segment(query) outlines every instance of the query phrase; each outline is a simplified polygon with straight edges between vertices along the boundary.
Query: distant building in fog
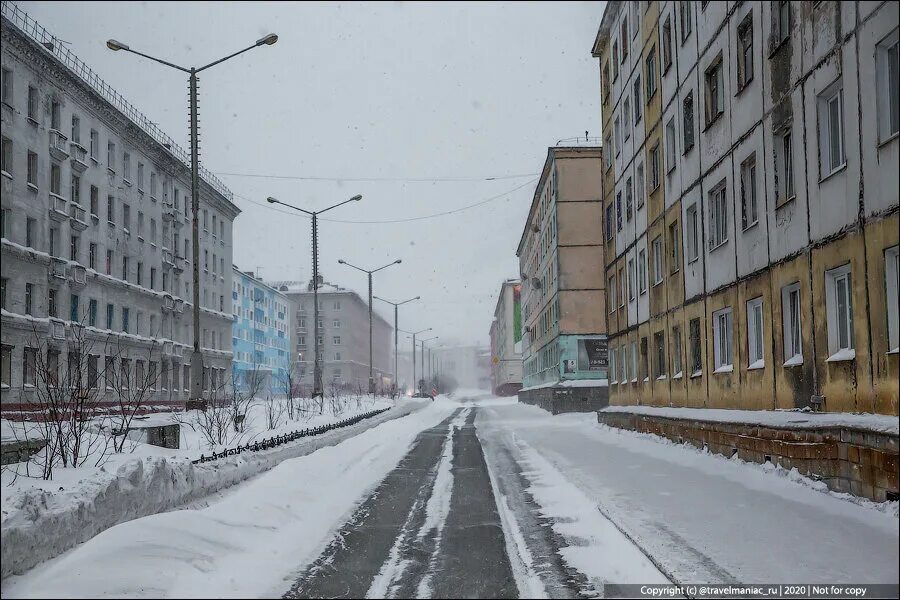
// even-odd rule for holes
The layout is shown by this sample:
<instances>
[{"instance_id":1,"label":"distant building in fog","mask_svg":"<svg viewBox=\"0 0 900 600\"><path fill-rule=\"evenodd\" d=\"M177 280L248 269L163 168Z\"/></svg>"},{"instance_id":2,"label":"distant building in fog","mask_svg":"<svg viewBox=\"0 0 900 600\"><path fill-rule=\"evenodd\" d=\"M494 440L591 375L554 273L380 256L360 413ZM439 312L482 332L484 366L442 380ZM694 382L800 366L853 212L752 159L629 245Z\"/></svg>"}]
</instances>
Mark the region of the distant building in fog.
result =
<instances>
[{"instance_id":1,"label":"distant building in fog","mask_svg":"<svg viewBox=\"0 0 900 600\"><path fill-rule=\"evenodd\" d=\"M521 282L515 278L502 282L490 330L491 350L491 387L494 394L501 395L510 395L516 393L522 386L521 304L520 300Z\"/></svg>"}]
</instances>

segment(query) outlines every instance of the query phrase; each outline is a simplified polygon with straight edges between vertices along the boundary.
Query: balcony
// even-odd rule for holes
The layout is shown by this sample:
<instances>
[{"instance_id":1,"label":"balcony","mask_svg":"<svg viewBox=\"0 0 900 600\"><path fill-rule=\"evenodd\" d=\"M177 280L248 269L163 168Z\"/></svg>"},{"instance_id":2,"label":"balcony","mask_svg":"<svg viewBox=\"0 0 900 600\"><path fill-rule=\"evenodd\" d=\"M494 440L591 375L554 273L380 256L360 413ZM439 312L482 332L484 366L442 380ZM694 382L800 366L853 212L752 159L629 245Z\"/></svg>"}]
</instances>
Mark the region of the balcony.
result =
<instances>
[{"instance_id":1,"label":"balcony","mask_svg":"<svg viewBox=\"0 0 900 600\"><path fill-rule=\"evenodd\" d=\"M162 252L162 262L164 268L171 268L175 266L173 254L170 250L164 248Z\"/></svg>"},{"instance_id":2,"label":"balcony","mask_svg":"<svg viewBox=\"0 0 900 600\"><path fill-rule=\"evenodd\" d=\"M184 269L183 262L183 258L179 256L175 256L173 260L174 264L174 270L177 275L183 274Z\"/></svg>"},{"instance_id":3,"label":"balcony","mask_svg":"<svg viewBox=\"0 0 900 600\"><path fill-rule=\"evenodd\" d=\"M55 257L51 259L48 270L48 279L52 282L59 283L60 280L65 280L67 277L67 261Z\"/></svg>"},{"instance_id":4,"label":"balcony","mask_svg":"<svg viewBox=\"0 0 900 600\"><path fill-rule=\"evenodd\" d=\"M162 350L163 354L167 356L174 356L175 348L173 341L167 341L163 343Z\"/></svg>"},{"instance_id":5,"label":"balcony","mask_svg":"<svg viewBox=\"0 0 900 600\"><path fill-rule=\"evenodd\" d=\"M69 151L68 138L58 130L52 129L49 132L49 139L50 153L53 158L61 161L69 158Z\"/></svg>"},{"instance_id":6,"label":"balcony","mask_svg":"<svg viewBox=\"0 0 900 600\"><path fill-rule=\"evenodd\" d=\"M49 212L51 219L61 222L67 220L69 216L68 208L66 199L50 191L49 198L50 207Z\"/></svg>"},{"instance_id":7,"label":"balcony","mask_svg":"<svg viewBox=\"0 0 900 600\"><path fill-rule=\"evenodd\" d=\"M49 318L49 324L48 337L54 340L66 340L66 335L65 322L60 319L54 318Z\"/></svg>"},{"instance_id":8,"label":"balcony","mask_svg":"<svg viewBox=\"0 0 900 600\"><path fill-rule=\"evenodd\" d=\"M86 210L73 202L69 206L70 225L72 229L82 231L87 228L88 224L86 218Z\"/></svg>"},{"instance_id":9,"label":"balcony","mask_svg":"<svg viewBox=\"0 0 900 600\"><path fill-rule=\"evenodd\" d=\"M175 309L175 299L169 294L165 294L163 298L163 309L166 310L170 310L170 311Z\"/></svg>"},{"instance_id":10,"label":"balcony","mask_svg":"<svg viewBox=\"0 0 900 600\"><path fill-rule=\"evenodd\" d=\"M185 304L184 300L179 298L175 302L175 311L178 313L183 313Z\"/></svg>"},{"instance_id":11,"label":"balcony","mask_svg":"<svg viewBox=\"0 0 900 600\"><path fill-rule=\"evenodd\" d=\"M76 142L71 142L69 147L70 151L72 169L77 172L83 172L88 168L87 157L87 149Z\"/></svg>"},{"instance_id":12,"label":"balcony","mask_svg":"<svg viewBox=\"0 0 900 600\"><path fill-rule=\"evenodd\" d=\"M84 286L86 283L86 270L84 266L78 265L72 265L69 276L70 285L80 286Z\"/></svg>"}]
</instances>

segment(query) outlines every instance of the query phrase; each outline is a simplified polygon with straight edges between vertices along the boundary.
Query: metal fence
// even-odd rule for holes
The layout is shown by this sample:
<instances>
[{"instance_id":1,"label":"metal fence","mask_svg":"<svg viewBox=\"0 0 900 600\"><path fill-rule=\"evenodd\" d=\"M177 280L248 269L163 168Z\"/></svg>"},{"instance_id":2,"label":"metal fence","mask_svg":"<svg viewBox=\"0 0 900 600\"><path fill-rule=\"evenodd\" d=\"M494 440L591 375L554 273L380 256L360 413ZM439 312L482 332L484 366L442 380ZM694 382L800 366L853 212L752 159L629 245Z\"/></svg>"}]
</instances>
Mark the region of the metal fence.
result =
<instances>
[{"instance_id":1,"label":"metal fence","mask_svg":"<svg viewBox=\"0 0 900 600\"><path fill-rule=\"evenodd\" d=\"M390 409L390 407L363 413L347 419L326 425L300 430L262 440L214 453L210 456L201 455L199 459L193 460L193 464L208 462L249 451L257 451L269 449L301 438L319 435L337 429L353 425L365 419L376 416Z\"/></svg>"},{"instance_id":2,"label":"metal fence","mask_svg":"<svg viewBox=\"0 0 900 600\"><path fill-rule=\"evenodd\" d=\"M27 36L39 44L78 77L167 150L178 160L190 168L190 155L158 127L94 72L53 35L13 2L5 0L0 3L0 14ZM233 203L233 194L224 183L201 165L199 171L203 179L213 188Z\"/></svg>"}]
</instances>

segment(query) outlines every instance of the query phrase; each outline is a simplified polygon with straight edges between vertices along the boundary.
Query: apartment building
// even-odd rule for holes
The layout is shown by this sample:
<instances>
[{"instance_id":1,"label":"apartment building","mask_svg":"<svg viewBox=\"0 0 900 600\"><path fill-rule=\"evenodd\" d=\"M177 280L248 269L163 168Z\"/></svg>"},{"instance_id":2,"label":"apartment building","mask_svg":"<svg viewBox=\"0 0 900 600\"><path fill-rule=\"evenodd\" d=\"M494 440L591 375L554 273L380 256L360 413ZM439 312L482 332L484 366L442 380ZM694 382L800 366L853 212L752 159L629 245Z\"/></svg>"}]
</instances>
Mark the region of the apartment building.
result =
<instances>
[{"instance_id":1,"label":"apartment building","mask_svg":"<svg viewBox=\"0 0 900 600\"><path fill-rule=\"evenodd\" d=\"M290 340L291 301L287 296L261 281L253 272L243 272L234 266L232 278L232 310L234 318L232 334L232 386L241 391L256 390L259 395L287 393L292 382L287 378L292 366Z\"/></svg>"},{"instance_id":2,"label":"apartment building","mask_svg":"<svg viewBox=\"0 0 900 600\"><path fill-rule=\"evenodd\" d=\"M516 279L508 279L501 284L490 330L491 350L491 387L494 395L514 395L522 386L522 339L521 282Z\"/></svg>"},{"instance_id":3,"label":"apartment building","mask_svg":"<svg viewBox=\"0 0 900 600\"><path fill-rule=\"evenodd\" d=\"M2 411L27 411L35 398L36 364L80 366L93 388L100 373L157 374L148 403L182 405L189 395L189 364L193 343L191 256L190 176L186 153L15 4L2 2L2 178L2 291ZM232 223L239 212L227 187L204 170L201 191L201 329L206 389L224 384L230 369ZM83 362L72 350L72 339L80 335L79 349L90 339L91 355Z\"/></svg>"},{"instance_id":4,"label":"apartment building","mask_svg":"<svg viewBox=\"0 0 900 600\"><path fill-rule=\"evenodd\" d=\"M319 311L319 345L321 354L322 380L326 392L334 386L346 389L368 391L369 365L369 306L356 292L322 280L318 291ZM268 283L290 300L293 317L290 336L294 371L303 392L307 393L313 388L315 339L313 292L312 284L293 281L279 281ZM377 391L389 390L393 382L393 327L376 309L373 313L373 375Z\"/></svg>"},{"instance_id":5,"label":"apartment building","mask_svg":"<svg viewBox=\"0 0 900 600\"><path fill-rule=\"evenodd\" d=\"M600 65L604 146L604 226L610 359L610 402L616 404L762 409L811 407L825 410L898 414L898 111L898 7L897 3L827 2L608 2L593 48Z\"/></svg>"},{"instance_id":6,"label":"apartment building","mask_svg":"<svg viewBox=\"0 0 900 600\"><path fill-rule=\"evenodd\" d=\"M607 403L606 379L607 375L604 261L601 186L603 152L597 146L557 146L549 148L517 250L521 274L523 388L519 393L519 400L540 405L552 411L594 409Z\"/></svg>"}]
</instances>

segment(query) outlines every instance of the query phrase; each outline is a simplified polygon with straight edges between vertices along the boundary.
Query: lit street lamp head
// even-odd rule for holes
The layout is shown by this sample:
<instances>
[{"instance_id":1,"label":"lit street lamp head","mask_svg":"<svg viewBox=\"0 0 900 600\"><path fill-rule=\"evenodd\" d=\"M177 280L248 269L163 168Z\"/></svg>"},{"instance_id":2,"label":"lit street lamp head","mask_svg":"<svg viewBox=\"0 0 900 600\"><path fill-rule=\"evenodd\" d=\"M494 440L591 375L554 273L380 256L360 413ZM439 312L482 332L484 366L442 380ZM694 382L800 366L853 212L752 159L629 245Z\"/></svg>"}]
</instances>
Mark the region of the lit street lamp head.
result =
<instances>
[{"instance_id":1,"label":"lit street lamp head","mask_svg":"<svg viewBox=\"0 0 900 600\"><path fill-rule=\"evenodd\" d=\"M344 260L343 259L339 259L338 262L340 264L346 264Z\"/></svg>"},{"instance_id":2,"label":"lit street lamp head","mask_svg":"<svg viewBox=\"0 0 900 600\"><path fill-rule=\"evenodd\" d=\"M107 47L111 50L115 51L124 50L129 50L129 46L113 39L111 39L106 42Z\"/></svg>"},{"instance_id":3,"label":"lit street lamp head","mask_svg":"<svg viewBox=\"0 0 900 600\"><path fill-rule=\"evenodd\" d=\"M278 35L272 33L260 39L256 42L256 46L264 45L272 45L276 43L278 39Z\"/></svg>"},{"instance_id":4,"label":"lit street lamp head","mask_svg":"<svg viewBox=\"0 0 900 600\"><path fill-rule=\"evenodd\" d=\"M267 200L268 203L278 203L278 200L273 197L268 197Z\"/></svg>"},{"instance_id":5,"label":"lit street lamp head","mask_svg":"<svg viewBox=\"0 0 900 600\"><path fill-rule=\"evenodd\" d=\"M394 263L395 264L401 264L402 262L402 260L401 259L397 259Z\"/></svg>"},{"instance_id":6,"label":"lit street lamp head","mask_svg":"<svg viewBox=\"0 0 900 600\"><path fill-rule=\"evenodd\" d=\"M362 199L362 195L358 195L360 194L356 195L349 200L353 201L359 201Z\"/></svg>"}]
</instances>

